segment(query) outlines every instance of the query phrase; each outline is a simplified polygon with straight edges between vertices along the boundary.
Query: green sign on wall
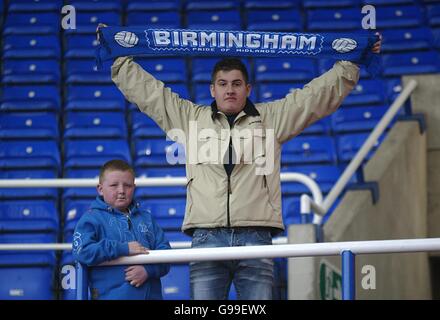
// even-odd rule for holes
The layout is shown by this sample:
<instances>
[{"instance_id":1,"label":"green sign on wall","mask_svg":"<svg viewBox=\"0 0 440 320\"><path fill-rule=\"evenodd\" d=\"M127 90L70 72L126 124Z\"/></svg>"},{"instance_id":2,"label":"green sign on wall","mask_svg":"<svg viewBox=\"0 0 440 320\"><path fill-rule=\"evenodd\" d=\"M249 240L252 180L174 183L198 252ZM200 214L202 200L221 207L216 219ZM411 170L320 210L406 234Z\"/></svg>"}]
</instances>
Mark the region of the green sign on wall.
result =
<instances>
[{"instance_id":1,"label":"green sign on wall","mask_svg":"<svg viewBox=\"0 0 440 320\"><path fill-rule=\"evenodd\" d=\"M320 296L321 300L341 300L342 296L342 276L340 271L338 270L327 261L323 259L320 263L319 272L319 282Z\"/></svg>"}]
</instances>

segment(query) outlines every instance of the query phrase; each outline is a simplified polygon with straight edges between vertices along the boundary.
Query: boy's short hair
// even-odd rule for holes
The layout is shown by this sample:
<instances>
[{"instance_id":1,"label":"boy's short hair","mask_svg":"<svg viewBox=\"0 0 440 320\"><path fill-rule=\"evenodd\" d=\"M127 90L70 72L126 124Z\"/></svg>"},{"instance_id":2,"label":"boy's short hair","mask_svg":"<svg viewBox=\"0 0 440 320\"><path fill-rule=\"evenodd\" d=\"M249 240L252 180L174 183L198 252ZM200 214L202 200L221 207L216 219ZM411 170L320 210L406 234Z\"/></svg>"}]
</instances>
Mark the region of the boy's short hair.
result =
<instances>
[{"instance_id":1,"label":"boy's short hair","mask_svg":"<svg viewBox=\"0 0 440 320\"><path fill-rule=\"evenodd\" d=\"M214 84L216 75L219 71L229 71L236 70L240 71L243 75L244 79L247 85L249 82L249 78L247 69L243 62L239 59L237 58L233 58L227 57L229 58L224 58L218 61L215 65L212 72L211 77L211 83Z\"/></svg>"},{"instance_id":2,"label":"boy's short hair","mask_svg":"<svg viewBox=\"0 0 440 320\"><path fill-rule=\"evenodd\" d=\"M133 168L126 162L122 160L116 159L115 160L111 160L107 162L101 167L99 175L99 183L102 183L102 181L106 172L111 171L128 171L133 175L133 179L135 177L135 173Z\"/></svg>"}]
</instances>

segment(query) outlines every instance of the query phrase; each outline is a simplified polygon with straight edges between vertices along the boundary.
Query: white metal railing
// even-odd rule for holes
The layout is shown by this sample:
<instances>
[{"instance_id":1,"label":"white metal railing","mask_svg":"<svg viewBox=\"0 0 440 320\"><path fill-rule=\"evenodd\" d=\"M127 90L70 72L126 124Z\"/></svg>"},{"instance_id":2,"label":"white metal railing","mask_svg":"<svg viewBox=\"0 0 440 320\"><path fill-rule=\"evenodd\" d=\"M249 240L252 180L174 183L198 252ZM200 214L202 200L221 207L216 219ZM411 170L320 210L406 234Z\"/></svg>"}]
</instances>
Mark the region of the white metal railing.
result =
<instances>
[{"instance_id":1,"label":"white metal railing","mask_svg":"<svg viewBox=\"0 0 440 320\"><path fill-rule=\"evenodd\" d=\"M417 87L417 83L415 80L411 79L401 92L371 133L367 139L346 168L336 183L321 204L317 203L307 195L305 194L301 196L301 204L303 209L309 212L315 212L313 223L317 224L321 224L323 216L327 213L346 186L350 179L359 167L378 139L382 134L413 91ZM304 214L308 212L300 212Z\"/></svg>"}]
</instances>

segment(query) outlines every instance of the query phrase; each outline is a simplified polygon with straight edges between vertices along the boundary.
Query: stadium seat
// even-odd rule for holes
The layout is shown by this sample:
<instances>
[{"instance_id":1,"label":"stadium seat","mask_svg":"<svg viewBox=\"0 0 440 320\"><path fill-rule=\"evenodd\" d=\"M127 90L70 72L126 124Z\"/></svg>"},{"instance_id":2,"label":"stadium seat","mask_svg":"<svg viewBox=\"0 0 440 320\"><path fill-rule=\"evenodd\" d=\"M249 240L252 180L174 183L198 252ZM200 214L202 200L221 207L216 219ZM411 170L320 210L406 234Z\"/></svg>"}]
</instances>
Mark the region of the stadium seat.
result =
<instances>
[{"instance_id":1,"label":"stadium seat","mask_svg":"<svg viewBox=\"0 0 440 320\"><path fill-rule=\"evenodd\" d=\"M66 87L66 99L65 110L68 111L125 111L125 98L115 85L85 85L71 84Z\"/></svg>"},{"instance_id":2,"label":"stadium seat","mask_svg":"<svg viewBox=\"0 0 440 320\"><path fill-rule=\"evenodd\" d=\"M260 82L277 82L281 81L286 82L308 82L317 76L317 69L315 61L310 59L286 58L261 58L259 59L255 59L255 81Z\"/></svg>"},{"instance_id":3,"label":"stadium seat","mask_svg":"<svg viewBox=\"0 0 440 320\"><path fill-rule=\"evenodd\" d=\"M434 4L427 6L427 16L428 22L431 27L436 27L440 26L440 3L435 3L437 4Z\"/></svg>"},{"instance_id":4,"label":"stadium seat","mask_svg":"<svg viewBox=\"0 0 440 320\"><path fill-rule=\"evenodd\" d=\"M334 113L331 117L332 123L332 128L334 132L339 133L343 133L365 131L372 131L380 120L384 115L388 109L388 106L382 105L376 105L378 106L346 107L341 108Z\"/></svg>"},{"instance_id":5,"label":"stadium seat","mask_svg":"<svg viewBox=\"0 0 440 320\"><path fill-rule=\"evenodd\" d=\"M165 300L190 300L190 287L189 264L172 264L169 273L165 276L161 278L163 291L163 296Z\"/></svg>"},{"instance_id":6,"label":"stadium seat","mask_svg":"<svg viewBox=\"0 0 440 320\"><path fill-rule=\"evenodd\" d=\"M383 104L387 102L385 91L385 86L384 82L380 79L368 80L370 79L361 79L347 97L344 99L343 104L353 106L353 105L376 104Z\"/></svg>"},{"instance_id":7,"label":"stadium seat","mask_svg":"<svg viewBox=\"0 0 440 320\"><path fill-rule=\"evenodd\" d=\"M41 168L49 168L58 171L61 164L59 151L57 143L54 141L49 141L28 140L24 141L0 141L0 169L17 169L22 168L29 169L30 167L34 169Z\"/></svg>"},{"instance_id":8,"label":"stadium seat","mask_svg":"<svg viewBox=\"0 0 440 320\"><path fill-rule=\"evenodd\" d=\"M165 134L163 130L149 117L145 114L136 110L132 110L130 114L131 124L131 132L133 138L165 138Z\"/></svg>"},{"instance_id":9,"label":"stadium seat","mask_svg":"<svg viewBox=\"0 0 440 320\"><path fill-rule=\"evenodd\" d=\"M118 12L122 10L123 2L125 1L117 0L95 0L91 1L77 0L72 0L68 3L73 6L79 11L116 11Z\"/></svg>"},{"instance_id":10,"label":"stadium seat","mask_svg":"<svg viewBox=\"0 0 440 320\"><path fill-rule=\"evenodd\" d=\"M439 58L439 54L435 51L431 50L432 51L425 51L405 53L385 54L382 56L384 66L383 75L387 77L392 76L400 76L406 74L412 74L435 73L439 72L440 68Z\"/></svg>"},{"instance_id":11,"label":"stadium seat","mask_svg":"<svg viewBox=\"0 0 440 320\"><path fill-rule=\"evenodd\" d=\"M336 61L333 59L319 59L318 62L318 73L321 74L322 74L331 69L334 65ZM366 66L361 65L360 68L360 78L371 78L371 76L367 71L365 67ZM382 75L378 74L378 78Z\"/></svg>"},{"instance_id":12,"label":"stadium seat","mask_svg":"<svg viewBox=\"0 0 440 320\"><path fill-rule=\"evenodd\" d=\"M54 59L31 59L6 59L3 64L2 81L3 83L12 85L17 84L39 83L43 84L50 83L58 84L60 81L60 63Z\"/></svg>"},{"instance_id":13,"label":"stadium seat","mask_svg":"<svg viewBox=\"0 0 440 320\"><path fill-rule=\"evenodd\" d=\"M140 26L144 27L147 26L151 28L168 28L170 29L181 28L181 17L179 12L174 10L170 11L166 10L167 11L132 11L127 13L126 22L126 26Z\"/></svg>"},{"instance_id":14,"label":"stadium seat","mask_svg":"<svg viewBox=\"0 0 440 320\"><path fill-rule=\"evenodd\" d=\"M68 188L64 188L62 194L63 203L67 205L69 201L73 201L86 200L90 204L92 200L96 198L97 194L96 187L70 187ZM63 178L80 179L97 179L99 176L99 167L89 168L85 168L69 167L64 169ZM101 166L107 161L103 160Z\"/></svg>"},{"instance_id":15,"label":"stadium seat","mask_svg":"<svg viewBox=\"0 0 440 320\"><path fill-rule=\"evenodd\" d=\"M383 6L406 4L414 4L415 1L413 0L362 0L362 3L365 5Z\"/></svg>"},{"instance_id":16,"label":"stadium seat","mask_svg":"<svg viewBox=\"0 0 440 320\"><path fill-rule=\"evenodd\" d=\"M71 283L76 280L76 275L75 262L72 255L71 251L63 251L60 261L60 268L59 279L61 286L61 300L76 300L76 283ZM69 242L71 242L71 238Z\"/></svg>"},{"instance_id":17,"label":"stadium seat","mask_svg":"<svg viewBox=\"0 0 440 320\"><path fill-rule=\"evenodd\" d=\"M11 232L49 232L57 233L59 229L59 220L55 202L48 200L39 200L34 199L30 200L3 200L0 204L0 233Z\"/></svg>"},{"instance_id":18,"label":"stadium seat","mask_svg":"<svg viewBox=\"0 0 440 320\"><path fill-rule=\"evenodd\" d=\"M64 168L92 168L101 167L106 162L112 159L120 159L131 163L131 157L128 145L126 140L120 139L100 140L90 139L88 140L67 140L64 144L64 155L65 163Z\"/></svg>"},{"instance_id":19,"label":"stadium seat","mask_svg":"<svg viewBox=\"0 0 440 320\"><path fill-rule=\"evenodd\" d=\"M361 11L357 8L340 8L336 9L313 9L307 10L307 29L310 31L337 31L359 29L361 28L361 19L362 21Z\"/></svg>"},{"instance_id":20,"label":"stadium seat","mask_svg":"<svg viewBox=\"0 0 440 320\"><path fill-rule=\"evenodd\" d=\"M95 11L81 11L79 8L76 14L76 23L78 28L91 27L96 29L96 27L99 23L103 23L112 26L121 25L121 15L116 11L100 11L104 9L100 9ZM103 0L100 4L105 3ZM93 2L89 2L90 4L94 4Z\"/></svg>"},{"instance_id":21,"label":"stadium seat","mask_svg":"<svg viewBox=\"0 0 440 320\"><path fill-rule=\"evenodd\" d=\"M386 80L386 93L389 101L392 102L393 102L400 93L402 91L403 87L400 78L390 78Z\"/></svg>"},{"instance_id":22,"label":"stadium seat","mask_svg":"<svg viewBox=\"0 0 440 320\"><path fill-rule=\"evenodd\" d=\"M242 25L240 16L240 12L237 10L216 10L214 11L189 11L187 14L187 28L191 29L210 30L242 30Z\"/></svg>"},{"instance_id":23,"label":"stadium seat","mask_svg":"<svg viewBox=\"0 0 440 320\"><path fill-rule=\"evenodd\" d=\"M39 188L0 188L0 199L13 199L17 200L36 199L49 199L54 201L58 201L58 188L47 188L41 187ZM32 165L31 159L27 167L16 169L12 168L0 171L0 179L56 179L58 176L58 170L53 168L43 169L33 169L28 168Z\"/></svg>"},{"instance_id":24,"label":"stadium seat","mask_svg":"<svg viewBox=\"0 0 440 320\"><path fill-rule=\"evenodd\" d=\"M295 7L299 7L301 1L297 0L281 0L277 1L265 0L243 0L243 4L246 9L271 9L278 8L282 9Z\"/></svg>"},{"instance_id":25,"label":"stadium seat","mask_svg":"<svg viewBox=\"0 0 440 320\"><path fill-rule=\"evenodd\" d=\"M55 35L51 34L45 35L34 35L9 35L3 37L3 58L60 58L61 46L59 38Z\"/></svg>"},{"instance_id":26,"label":"stadium seat","mask_svg":"<svg viewBox=\"0 0 440 320\"><path fill-rule=\"evenodd\" d=\"M96 49L99 43L96 38L96 33L88 33L70 32L65 34L65 45L64 58L84 58L95 59Z\"/></svg>"},{"instance_id":27,"label":"stadium seat","mask_svg":"<svg viewBox=\"0 0 440 320\"><path fill-rule=\"evenodd\" d=\"M254 31L276 31L280 32L297 31L302 31L302 18L299 10L294 8L284 8L282 9L258 10L249 10L246 12L247 24L247 30Z\"/></svg>"},{"instance_id":28,"label":"stadium seat","mask_svg":"<svg viewBox=\"0 0 440 320\"><path fill-rule=\"evenodd\" d=\"M142 208L148 210L152 215L163 230L180 230L183 220L185 213L185 208L186 200L183 198L168 198L166 199L144 199L141 203Z\"/></svg>"},{"instance_id":29,"label":"stadium seat","mask_svg":"<svg viewBox=\"0 0 440 320\"><path fill-rule=\"evenodd\" d=\"M328 135L330 134L331 124L330 119L329 117L325 117L305 128L299 136L308 135Z\"/></svg>"},{"instance_id":30,"label":"stadium seat","mask_svg":"<svg viewBox=\"0 0 440 320\"><path fill-rule=\"evenodd\" d=\"M282 173L289 172L301 173L306 175L313 179L318 185L322 193L327 194L339 178L342 172L337 166L333 165L296 165L292 166L283 166L281 170ZM282 182L281 189L283 196L291 196L293 195L298 196L304 193L310 194L310 190L303 184L295 182Z\"/></svg>"},{"instance_id":31,"label":"stadium seat","mask_svg":"<svg viewBox=\"0 0 440 320\"><path fill-rule=\"evenodd\" d=\"M16 12L12 12L7 15L4 26L3 33L4 35L15 34L58 34L61 28L60 18L61 16L59 12L23 12L18 13Z\"/></svg>"},{"instance_id":32,"label":"stadium seat","mask_svg":"<svg viewBox=\"0 0 440 320\"><path fill-rule=\"evenodd\" d=\"M355 133L353 134L342 134L337 137L336 141L338 156L339 161L344 163L351 161L367 139L370 133ZM378 140L370 152L365 159L365 161L371 158L375 151L382 141L384 137L382 135Z\"/></svg>"},{"instance_id":33,"label":"stadium seat","mask_svg":"<svg viewBox=\"0 0 440 320\"><path fill-rule=\"evenodd\" d=\"M127 128L124 113L120 112L67 112L65 118L64 125L65 123L64 139L69 139L88 138L92 139L105 138L110 138L123 139L127 138Z\"/></svg>"},{"instance_id":34,"label":"stadium seat","mask_svg":"<svg viewBox=\"0 0 440 320\"><path fill-rule=\"evenodd\" d=\"M433 38L432 33L430 28L424 27L419 27L417 28L389 29L384 29L381 33L383 37L383 42L381 48L381 52L386 53L393 52L397 52L417 50L426 50L432 48L433 44Z\"/></svg>"},{"instance_id":35,"label":"stadium seat","mask_svg":"<svg viewBox=\"0 0 440 320\"><path fill-rule=\"evenodd\" d=\"M8 8L7 7L8 12L36 12L43 11L41 12L50 11L61 12L61 8L63 4L63 0L37 0L39 1L31 0L16 0L10 2Z\"/></svg>"},{"instance_id":36,"label":"stadium seat","mask_svg":"<svg viewBox=\"0 0 440 320\"><path fill-rule=\"evenodd\" d=\"M60 99L60 90L58 86L52 85L24 85L22 86L15 85L11 86L4 86L2 92L3 95L1 99L0 110L5 111L46 111L59 112L61 104Z\"/></svg>"},{"instance_id":37,"label":"stadium seat","mask_svg":"<svg viewBox=\"0 0 440 320\"><path fill-rule=\"evenodd\" d=\"M147 2L140 0L130 0L127 4L126 10L128 13L132 11L169 11L180 10L182 2L179 0L151 0Z\"/></svg>"},{"instance_id":38,"label":"stadium seat","mask_svg":"<svg viewBox=\"0 0 440 320\"><path fill-rule=\"evenodd\" d=\"M257 85L258 95L258 102L269 102L278 99L284 98L287 94L291 93L296 89L300 89L304 87L304 82L293 82L289 83L266 83Z\"/></svg>"},{"instance_id":39,"label":"stadium seat","mask_svg":"<svg viewBox=\"0 0 440 320\"><path fill-rule=\"evenodd\" d=\"M70 241L77 223L84 213L89 209L93 199L81 199L65 198L64 205L64 212L63 216L64 218L64 229L63 227L64 242ZM96 188L95 191L95 196L97 195Z\"/></svg>"},{"instance_id":40,"label":"stadium seat","mask_svg":"<svg viewBox=\"0 0 440 320\"><path fill-rule=\"evenodd\" d=\"M159 80L167 83L170 82L187 82L186 66L185 58L150 58L146 59L140 58L136 58L135 60L141 67L149 72Z\"/></svg>"},{"instance_id":41,"label":"stadium seat","mask_svg":"<svg viewBox=\"0 0 440 320\"><path fill-rule=\"evenodd\" d=\"M135 191L135 198L145 199L150 198L160 198L175 197L186 198L186 186L166 186L162 187L158 186L153 187L137 187ZM136 167L135 170L139 178L156 178L163 177L167 178L182 177L186 177L185 166L169 166L167 167L158 167L160 168L152 167Z\"/></svg>"},{"instance_id":42,"label":"stadium seat","mask_svg":"<svg viewBox=\"0 0 440 320\"><path fill-rule=\"evenodd\" d=\"M98 70L95 58L66 58L65 61L65 82L68 84L108 84L112 83L110 71L108 68L102 68L102 70Z\"/></svg>"},{"instance_id":43,"label":"stadium seat","mask_svg":"<svg viewBox=\"0 0 440 320\"><path fill-rule=\"evenodd\" d=\"M302 136L288 141L283 145L281 155L281 162L283 166L286 165L308 164L315 163L326 163L331 164L336 163L336 153L333 140L331 137L322 136Z\"/></svg>"},{"instance_id":44,"label":"stadium seat","mask_svg":"<svg viewBox=\"0 0 440 320\"><path fill-rule=\"evenodd\" d=\"M315 8L325 8L346 7L352 7L357 6L360 4L360 0L332 0L328 1L314 0L303 0L302 3L304 8L310 9Z\"/></svg>"},{"instance_id":45,"label":"stadium seat","mask_svg":"<svg viewBox=\"0 0 440 320\"><path fill-rule=\"evenodd\" d=\"M199 10L238 10L239 8L240 3L236 1L232 0L226 1L216 1L194 0L186 0L185 3L185 9L188 13L188 11Z\"/></svg>"},{"instance_id":46,"label":"stadium seat","mask_svg":"<svg viewBox=\"0 0 440 320\"><path fill-rule=\"evenodd\" d=\"M376 26L378 29L395 28L404 28L417 27L423 24L423 18L421 10L419 6L415 5L397 5L395 6L384 6L379 8L381 9L376 10Z\"/></svg>"},{"instance_id":47,"label":"stadium seat","mask_svg":"<svg viewBox=\"0 0 440 320\"><path fill-rule=\"evenodd\" d=\"M180 144L173 141L167 141L163 139L138 140L135 141L135 166L138 167L161 166L166 166L178 164L185 165L185 152L184 147Z\"/></svg>"},{"instance_id":48,"label":"stadium seat","mask_svg":"<svg viewBox=\"0 0 440 320\"><path fill-rule=\"evenodd\" d=\"M45 139L59 141L59 133L57 117L54 113L46 112L38 112L30 113L26 112L20 113L12 112L8 113L4 112L0 114L0 139L10 140L11 139L22 139L26 140L33 139Z\"/></svg>"}]
</instances>

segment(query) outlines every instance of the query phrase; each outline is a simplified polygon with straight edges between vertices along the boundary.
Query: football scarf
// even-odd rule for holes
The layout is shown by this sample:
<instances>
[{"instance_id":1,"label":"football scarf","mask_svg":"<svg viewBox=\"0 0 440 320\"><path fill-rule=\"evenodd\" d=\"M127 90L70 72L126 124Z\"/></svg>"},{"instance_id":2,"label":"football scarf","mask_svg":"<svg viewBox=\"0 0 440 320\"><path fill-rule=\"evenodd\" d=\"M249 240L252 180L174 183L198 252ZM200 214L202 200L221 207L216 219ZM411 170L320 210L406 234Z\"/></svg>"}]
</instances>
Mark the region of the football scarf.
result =
<instances>
[{"instance_id":1,"label":"football scarf","mask_svg":"<svg viewBox=\"0 0 440 320\"><path fill-rule=\"evenodd\" d=\"M140 27L106 27L99 30L100 45L97 50L97 63L100 68L103 61L111 60L120 56L158 55L223 56L263 57L301 57L322 59L346 60L366 66L368 72L373 76L377 75L380 71L380 56L371 52L372 47L379 37L370 33L285 33L269 32L201 30L177 29L155 29Z\"/></svg>"}]
</instances>

